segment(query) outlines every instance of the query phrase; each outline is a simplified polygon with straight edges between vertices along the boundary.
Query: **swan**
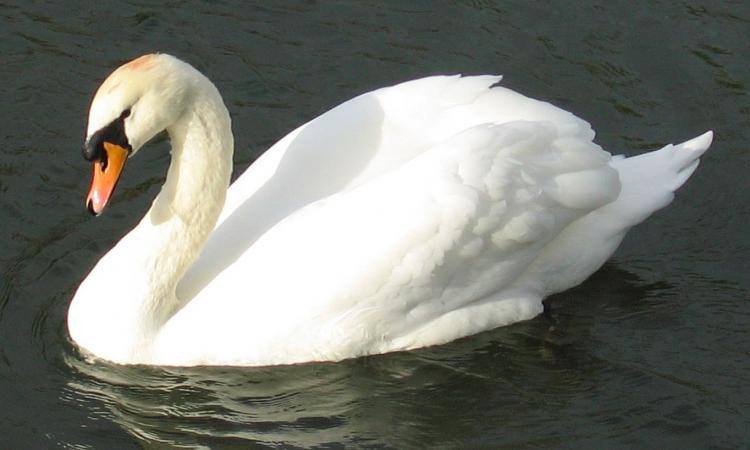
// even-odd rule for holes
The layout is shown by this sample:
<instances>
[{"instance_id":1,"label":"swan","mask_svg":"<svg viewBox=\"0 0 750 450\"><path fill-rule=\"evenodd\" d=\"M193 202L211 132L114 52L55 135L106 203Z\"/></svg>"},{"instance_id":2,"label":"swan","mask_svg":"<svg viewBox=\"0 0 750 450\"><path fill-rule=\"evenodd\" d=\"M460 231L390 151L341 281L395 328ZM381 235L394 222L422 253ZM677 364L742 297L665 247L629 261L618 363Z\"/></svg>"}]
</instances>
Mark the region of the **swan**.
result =
<instances>
[{"instance_id":1,"label":"swan","mask_svg":"<svg viewBox=\"0 0 750 450\"><path fill-rule=\"evenodd\" d=\"M256 160L230 187L234 144L230 116L215 85L195 68L171 55L146 54L116 69L98 88L90 107L83 156L93 163L93 176L86 200L87 209L97 216L108 204L126 161L158 133L166 129L171 142L171 162L164 185L141 221L101 258L75 292L68 313L68 334L84 354L116 363L175 366L214 365L254 366L337 360L440 344L493 328L533 318L543 310L542 299L581 283L611 256L629 229L672 201L675 192L691 175L713 139L710 131L690 141L634 157L612 156L593 143L594 133L587 122L548 103L532 99L499 85L500 76L432 76L369 92L348 101L292 131Z\"/></svg>"}]
</instances>

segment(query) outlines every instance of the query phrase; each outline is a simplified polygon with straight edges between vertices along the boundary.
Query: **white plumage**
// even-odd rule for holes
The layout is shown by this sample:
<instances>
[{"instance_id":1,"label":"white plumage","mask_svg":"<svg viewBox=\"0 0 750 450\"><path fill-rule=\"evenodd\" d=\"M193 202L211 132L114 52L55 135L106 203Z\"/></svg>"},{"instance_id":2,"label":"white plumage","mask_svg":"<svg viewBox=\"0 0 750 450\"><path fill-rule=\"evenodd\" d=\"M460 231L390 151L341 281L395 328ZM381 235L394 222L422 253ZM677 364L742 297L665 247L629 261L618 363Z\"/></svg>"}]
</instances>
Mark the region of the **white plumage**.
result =
<instances>
[{"instance_id":1,"label":"white plumage","mask_svg":"<svg viewBox=\"0 0 750 450\"><path fill-rule=\"evenodd\" d=\"M260 157L230 188L222 206L232 152L227 113L213 85L190 66L168 55L150 55L117 70L104 84L93 101L88 136L110 123L127 107L161 110L145 132L137 117L124 123L130 142L147 142L156 128L168 130L173 143L173 160L165 186L142 222L102 259L77 291L68 316L72 339L94 355L120 363L262 365L340 359L438 344L538 315L545 297L578 284L600 267L614 251L628 229L671 201L674 192L692 173L711 141L711 132L686 143L632 158L613 158L592 141L594 133L586 122L565 111L496 85L501 77L431 77L373 91L342 104L289 134ZM105 297L100 294L115 282L121 288ZM151 90L171 93L154 99Z\"/></svg>"}]
</instances>

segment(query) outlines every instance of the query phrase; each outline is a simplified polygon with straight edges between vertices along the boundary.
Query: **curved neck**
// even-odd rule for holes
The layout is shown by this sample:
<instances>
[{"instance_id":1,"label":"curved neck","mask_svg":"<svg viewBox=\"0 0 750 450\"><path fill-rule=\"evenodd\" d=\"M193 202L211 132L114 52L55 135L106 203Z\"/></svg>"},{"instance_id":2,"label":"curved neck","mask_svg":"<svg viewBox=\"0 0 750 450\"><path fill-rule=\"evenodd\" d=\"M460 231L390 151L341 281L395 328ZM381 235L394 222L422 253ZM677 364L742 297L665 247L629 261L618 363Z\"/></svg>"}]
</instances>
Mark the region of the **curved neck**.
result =
<instances>
[{"instance_id":1,"label":"curved neck","mask_svg":"<svg viewBox=\"0 0 750 450\"><path fill-rule=\"evenodd\" d=\"M71 305L68 322L71 335L77 343L98 356L118 362L148 362L149 347L159 330L183 305L178 302L175 287L186 271L195 260L213 229L223 206L232 170L233 140L229 115L215 87L209 81L207 86L197 94L193 103L177 121L167 128L172 144L172 159L165 183L149 210L137 226L120 241L97 265L81 285Z\"/></svg>"},{"instance_id":2,"label":"curved neck","mask_svg":"<svg viewBox=\"0 0 750 450\"><path fill-rule=\"evenodd\" d=\"M148 279L151 301L149 317L157 329L181 307L175 296L176 285L190 266L194 262L215 225L224 203L232 169L233 141L228 113L221 100L209 96L197 99L194 107L167 129L172 143L172 159L165 183L149 210L133 233L144 231L152 247L144 261Z\"/></svg>"}]
</instances>

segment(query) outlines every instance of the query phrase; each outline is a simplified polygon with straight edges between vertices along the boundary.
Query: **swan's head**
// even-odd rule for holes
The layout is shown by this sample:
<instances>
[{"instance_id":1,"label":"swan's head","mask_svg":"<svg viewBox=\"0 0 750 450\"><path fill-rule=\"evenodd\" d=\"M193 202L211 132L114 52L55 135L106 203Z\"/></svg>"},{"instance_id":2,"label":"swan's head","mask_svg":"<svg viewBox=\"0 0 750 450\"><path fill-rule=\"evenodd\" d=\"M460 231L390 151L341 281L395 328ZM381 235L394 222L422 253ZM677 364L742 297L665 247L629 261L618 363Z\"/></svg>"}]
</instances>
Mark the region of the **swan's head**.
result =
<instances>
[{"instance_id":1,"label":"swan's head","mask_svg":"<svg viewBox=\"0 0 750 450\"><path fill-rule=\"evenodd\" d=\"M86 139L83 148L83 156L93 163L93 178L86 202L88 210L97 216L106 205L113 192L127 158L135 154L141 147L158 133L170 126L183 114L195 80L202 76L188 64L166 54L147 54L127 63L115 70L102 84L93 99L89 113Z\"/></svg>"}]
</instances>

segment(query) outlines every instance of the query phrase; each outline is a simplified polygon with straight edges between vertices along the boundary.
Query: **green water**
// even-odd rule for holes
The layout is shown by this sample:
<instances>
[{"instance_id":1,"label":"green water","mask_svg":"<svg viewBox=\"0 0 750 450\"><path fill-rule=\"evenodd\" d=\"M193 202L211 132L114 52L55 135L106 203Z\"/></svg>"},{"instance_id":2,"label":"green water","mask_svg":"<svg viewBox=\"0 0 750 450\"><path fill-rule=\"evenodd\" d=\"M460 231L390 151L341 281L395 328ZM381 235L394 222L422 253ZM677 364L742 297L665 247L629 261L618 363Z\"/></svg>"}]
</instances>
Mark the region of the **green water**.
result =
<instances>
[{"instance_id":1,"label":"green water","mask_svg":"<svg viewBox=\"0 0 750 450\"><path fill-rule=\"evenodd\" d=\"M452 2L281 2L210 1L206 2L0 2L0 406L0 448L141 448L561 448L738 448L750 441L750 316L748 264L750 102L748 95L750 8L746 2L595 2L458 1ZM221 90L235 122L237 174L286 132L352 96L388 84L437 73L500 73L505 85L570 110L593 123L599 145L614 153L636 154L715 129L716 141L701 166L670 207L634 230L608 265L577 289L552 298L549 315L435 348L327 364L255 369L228 368L169 370L120 367L84 362L68 338L65 320L71 294L96 260L139 220L162 183L169 157L162 141L130 163L113 204L101 218L91 219L82 205L90 170L80 153L88 105L97 85L117 65L140 54L155 50L173 53L204 71Z\"/></svg>"}]
</instances>

